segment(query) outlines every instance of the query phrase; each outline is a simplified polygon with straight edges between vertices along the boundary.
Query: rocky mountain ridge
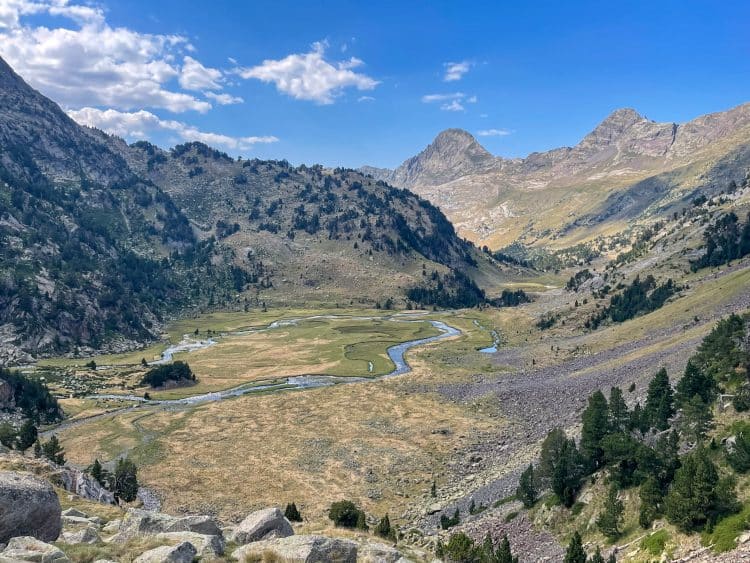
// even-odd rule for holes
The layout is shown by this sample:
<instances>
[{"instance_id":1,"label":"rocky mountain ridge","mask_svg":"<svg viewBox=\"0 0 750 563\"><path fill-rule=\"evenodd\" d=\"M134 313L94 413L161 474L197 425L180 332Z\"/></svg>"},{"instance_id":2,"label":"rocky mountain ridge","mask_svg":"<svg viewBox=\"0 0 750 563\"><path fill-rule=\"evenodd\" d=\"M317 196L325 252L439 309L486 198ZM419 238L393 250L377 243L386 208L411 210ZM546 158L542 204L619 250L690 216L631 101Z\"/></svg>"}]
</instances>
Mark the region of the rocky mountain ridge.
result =
<instances>
[{"instance_id":1,"label":"rocky mountain ridge","mask_svg":"<svg viewBox=\"0 0 750 563\"><path fill-rule=\"evenodd\" d=\"M750 104L744 104L726 111L705 115L683 124L653 122L630 108L615 110L576 145L530 154L526 158L510 159L491 156L467 131L449 130L442 133L423 151L391 172L367 167L364 171L399 186L405 186L427 198L444 210L462 233L477 241L495 247L521 239L528 244L553 244L586 223L575 235L576 240L594 237L611 227L598 218L616 216L620 222L612 228L621 229L627 221L639 218L644 211L669 211L699 190L713 196L733 181L742 182L750 166L746 149L750 139ZM653 187L644 190L637 185L649 179Z\"/></svg>"},{"instance_id":2,"label":"rocky mountain ridge","mask_svg":"<svg viewBox=\"0 0 750 563\"><path fill-rule=\"evenodd\" d=\"M458 236L441 211L412 193L386 185L354 171L310 166L291 167L286 161L240 161L200 143L187 143L166 151L145 142L128 145L123 140L75 123L53 102L28 86L4 61L0 60L0 331L0 364L26 363L35 355L125 350L159 337L166 318L199 309L261 307L262 303L359 302L369 305L403 298L407 288L422 283L423 268L445 272L456 268L488 279L501 275L497 266Z\"/></svg>"}]
</instances>

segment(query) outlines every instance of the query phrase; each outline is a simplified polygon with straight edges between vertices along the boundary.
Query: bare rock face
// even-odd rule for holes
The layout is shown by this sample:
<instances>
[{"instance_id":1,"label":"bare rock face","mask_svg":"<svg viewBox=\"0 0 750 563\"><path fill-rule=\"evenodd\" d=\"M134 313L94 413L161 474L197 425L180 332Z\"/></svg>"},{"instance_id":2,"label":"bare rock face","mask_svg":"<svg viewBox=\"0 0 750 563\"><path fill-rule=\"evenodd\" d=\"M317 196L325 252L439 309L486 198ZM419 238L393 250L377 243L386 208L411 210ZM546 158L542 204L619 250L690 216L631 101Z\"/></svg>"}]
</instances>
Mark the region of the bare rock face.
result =
<instances>
[{"instance_id":1,"label":"bare rock face","mask_svg":"<svg viewBox=\"0 0 750 563\"><path fill-rule=\"evenodd\" d=\"M30 474L2 471L0 477L0 543L5 543L12 538L20 536L31 536L43 541L55 541L59 536L62 528L61 517L61 508L58 497L50 484Z\"/></svg>"},{"instance_id":2,"label":"bare rock face","mask_svg":"<svg viewBox=\"0 0 750 563\"><path fill-rule=\"evenodd\" d=\"M283 561L287 563L357 563L357 544L353 541L329 538L324 536L310 535L300 535L277 539L251 543L239 548L232 553L233 557L241 563L247 563L257 561Z\"/></svg>"},{"instance_id":3,"label":"bare rock face","mask_svg":"<svg viewBox=\"0 0 750 563\"><path fill-rule=\"evenodd\" d=\"M101 539L96 528L92 526L88 526L76 531L63 532L62 537L62 541L69 544L94 544L99 543Z\"/></svg>"},{"instance_id":4,"label":"bare rock face","mask_svg":"<svg viewBox=\"0 0 750 563\"><path fill-rule=\"evenodd\" d=\"M230 539L235 543L242 544L275 538L282 538L294 535L294 530L289 522L278 508L269 508L252 513L247 516L236 528Z\"/></svg>"},{"instance_id":5,"label":"bare rock face","mask_svg":"<svg viewBox=\"0 0 750 563\"><path fill-rule=\"evenodd\" d=\"M368 543L359 547L357 559L358 563L404 563L407 561L397 549L389 545L382 543Z\"/></svg>"},{"instance_id":6,"label":"bare rock face","mask_svg":"<svg viewBox=\"0 0 750 563\"><path fill-rule=\"evenodd\" d=\"M489 170L499 164L499 160L482 147L470 133L460 129L449 129L440 133L428 147L416 156L406 161L394 171L386 180L398 186L411 187L418 184L428 185L433 184L441 184L462 176Z\"/></svg>"},{"instance_id":7,"label":"bare rock face","mask_svg":"<svg viewBox=\"0 0 750 563\"><path fill-rule=\"evenodd\" d=\"M190 542L183 542L175 546L165 546L150 550L144 553L133 561L135 563L192 563L197 553L196 549Z\"/></svg>"},{"instance_id":8,"label":"bare rock face","mask_svg":"<svg viewBox=\"0 0 750 563\"><path fill-rule=\"evenodd\" d=\"M222 537L222 532L215 520L208 516L199 516L175 517L160 513L149 512L132 508L120 524L118 533L110 541L127 541L135 537L176 532L192 532L205 535Z\"/></svg>"},{"instance_id":9,"label":"bare rock face","mask_svg":"<svg viewBox=\"0 0 750 563\"><path fill-rule=\"evenodd\" d=\"M14 398L14 394L10 386L6 381L0 380L0 409L10 409L14 408L15 404Z\"/></svg>"},{"instance_id":10,"label":"bare rock face","mask_svg":"<svg viewBox=\"0 0 750 563\"><path fill-rule=\"evenodd\" d=\"M158 534L156 538L160 540L165 540L169 542L188 542L194 546L198 557L205 559L223 555L225 544L223 536L199 534L194 532L170 532Z\"/></svg>"},{"instance_id":11,"label":"bare rock face","mask_svg":"<svg viewBox=\"0 0 750 563\"><path fill-rule=\"evenodd\" d=\"M65 467L60 474L59 479L64 489L73 493L83 498L107 504L115 504L114 494L103 487L92 477L82 471L76 469Z\"/></svg>"},{"instance_id":12,"label":"bare rock face","mask_svg":"<svg viewBox=\"0 0 750 563\"><path fill-rule=\"evenodd\" d=\"M9 542L5 550L0 553L0 563L13 562L17 561L47 563L70 563L69 559L59 548L29 536L13 537Z\"/></svg>"}]
</instances>

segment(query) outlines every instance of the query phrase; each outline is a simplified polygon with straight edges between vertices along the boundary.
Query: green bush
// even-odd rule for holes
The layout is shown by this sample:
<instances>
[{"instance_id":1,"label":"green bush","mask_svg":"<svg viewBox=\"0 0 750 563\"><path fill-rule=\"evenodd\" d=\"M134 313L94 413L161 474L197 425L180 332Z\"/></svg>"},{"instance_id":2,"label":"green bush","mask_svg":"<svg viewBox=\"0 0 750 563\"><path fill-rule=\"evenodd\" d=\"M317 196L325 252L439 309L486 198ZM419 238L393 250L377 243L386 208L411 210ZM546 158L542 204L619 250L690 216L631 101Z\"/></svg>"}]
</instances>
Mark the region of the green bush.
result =
<instances>
[{"instance_id":1,"label":"green bush","mask_svg":"<svg viewBox=\"0 0 750 563\"><path fill-rule=\"evenodd\" d=\"M703 545L710 545L713 551L719 553L729 551L733 549L737 546L737 539L739 535L750 527L750 505L746 505L740 513L728 516L718 521L710 532L705 532L702 536L702 541Z\"/></svg>"},{"instance_id":2,"label":"green bush","mask_svg":"<svg viewBox=\"0 0 750 563\"><path fill-rule=\"evenodd\" d=\"M333 503L329 509L328 517L332 520L335 526L354 529L360 527L365 515L363 511L356 506L353 502L346 500Z\"/></svg>"},{"instance_id":3,"label":"green bush","mask_svg":"<svg viewBox=\"0 0 750 563\"><path fill-rule=\"evenodd\" d=\"M187 363L180 361L176 361L171 364L160 365L149 370L144 376L141 381L141 385L149 385L155 388L160 387L169 381L182 382L193 382L197 379Z\"/></svg>"},{"instance_id":4,"label":"green bush","mask_svg":"<svg viewBox=\"0 0 750 563\"><path fill-rule=\"evenodd\" d=\"M641 542L641 548L647 551L654 556L658 556L662 554L665 548L666 544L670 538L669 532L665 529L662 529L645 537Z\"/></svg>"}]
</instances>

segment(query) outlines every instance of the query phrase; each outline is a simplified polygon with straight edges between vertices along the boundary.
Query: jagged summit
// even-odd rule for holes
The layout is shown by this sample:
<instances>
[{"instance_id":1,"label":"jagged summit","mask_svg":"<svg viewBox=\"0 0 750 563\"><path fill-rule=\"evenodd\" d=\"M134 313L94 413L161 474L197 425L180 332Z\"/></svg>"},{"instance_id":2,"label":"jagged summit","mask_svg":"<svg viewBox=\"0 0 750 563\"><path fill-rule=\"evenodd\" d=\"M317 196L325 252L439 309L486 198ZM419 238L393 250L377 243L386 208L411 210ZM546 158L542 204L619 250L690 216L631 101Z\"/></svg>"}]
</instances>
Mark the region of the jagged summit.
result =
<instances>
[{"instance_id":1,"label":"jagged summit","mask_svg":"<svg viewBox=\"0 0 750 563\"><path fill-rule=\"evenodd\" d=\"M385 179L397 185L409 187L419 184L423 184L435 182L443 183L453 178L485 171L495 166L498 160L483 147L471 134L464 130L455 128L451 128L443 131L436 136L432 143L416 156L406 161L395 170Z\"/></svg>"}]
</instances>

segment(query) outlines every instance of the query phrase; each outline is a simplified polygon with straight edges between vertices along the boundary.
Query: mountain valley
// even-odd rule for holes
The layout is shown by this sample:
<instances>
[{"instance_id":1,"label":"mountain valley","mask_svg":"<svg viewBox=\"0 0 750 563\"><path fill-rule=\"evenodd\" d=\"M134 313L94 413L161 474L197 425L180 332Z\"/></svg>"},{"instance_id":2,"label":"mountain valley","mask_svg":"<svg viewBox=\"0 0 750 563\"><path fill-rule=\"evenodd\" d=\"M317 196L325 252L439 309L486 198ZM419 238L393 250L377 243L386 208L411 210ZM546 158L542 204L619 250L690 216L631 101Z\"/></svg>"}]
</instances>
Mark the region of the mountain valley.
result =
<instances>
[{"instance_id":1,"label":"mountain valley","mask_svg":"<svg viewBox=\"0 0 750 563\"><path fill-rule=\"evenodd\" d=\"M0 59L0 361L0 446L0 501L6 502L20 474L61 513L57 534L36 534L43 547L0 525L1 561L28 549L48 549L59 561L164 560L236 561L500 561L504 537L521 561L562 561L573 547L617 561L738 561L750 554L750 470L747 414L750 401L750 104L681 124L652 122L630 109L615 111L577 145L511 160L491 155L465 130L449 129L394 171L366 166L359 170L234 157L200 142L184 142L168 150L76 124L58 105L30 87Z\"/></svg>"}]
</instances>

